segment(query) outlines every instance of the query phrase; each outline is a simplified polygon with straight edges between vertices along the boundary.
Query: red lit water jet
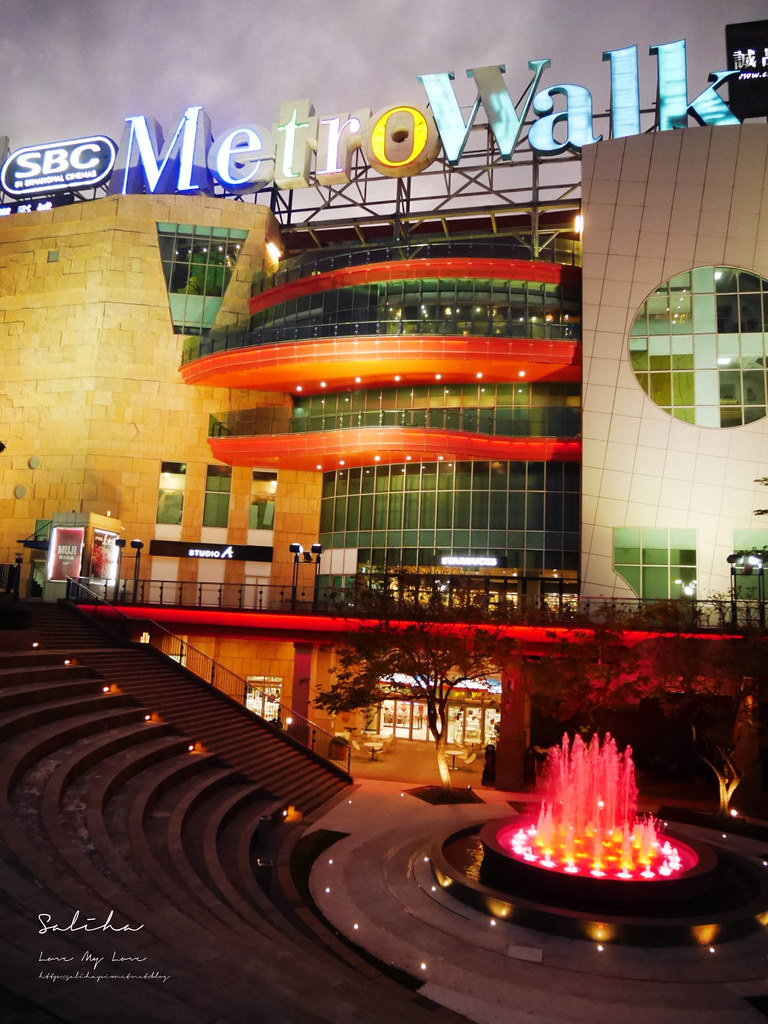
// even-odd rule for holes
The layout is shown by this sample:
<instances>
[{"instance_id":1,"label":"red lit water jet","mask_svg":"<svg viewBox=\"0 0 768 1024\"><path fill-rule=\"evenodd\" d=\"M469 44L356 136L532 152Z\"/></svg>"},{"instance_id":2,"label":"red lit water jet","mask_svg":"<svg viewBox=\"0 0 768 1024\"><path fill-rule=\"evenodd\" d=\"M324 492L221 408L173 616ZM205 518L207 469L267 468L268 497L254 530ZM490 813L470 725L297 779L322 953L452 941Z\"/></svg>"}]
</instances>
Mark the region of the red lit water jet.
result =
<instances>
[{"instance_id":1,"label":"red lit water jet","mask_svg":"<svg viewBox=\"0 0 768 1024\"><path fill-rule=\"evenodd\" d=\"M498 845L509 858L543 869L568 875L633 882L660 881L691 871L699 861L696 853L687 845L665 837L652 817L638 819L635 771L629 746L622 755L609 733L601 743L596 734L587 746L578 734L572 742L564 735L561 747L550 750L541 782L536 791L542 801L537 820L507 823L495 834Z\"/></svg>"}]
</instances>

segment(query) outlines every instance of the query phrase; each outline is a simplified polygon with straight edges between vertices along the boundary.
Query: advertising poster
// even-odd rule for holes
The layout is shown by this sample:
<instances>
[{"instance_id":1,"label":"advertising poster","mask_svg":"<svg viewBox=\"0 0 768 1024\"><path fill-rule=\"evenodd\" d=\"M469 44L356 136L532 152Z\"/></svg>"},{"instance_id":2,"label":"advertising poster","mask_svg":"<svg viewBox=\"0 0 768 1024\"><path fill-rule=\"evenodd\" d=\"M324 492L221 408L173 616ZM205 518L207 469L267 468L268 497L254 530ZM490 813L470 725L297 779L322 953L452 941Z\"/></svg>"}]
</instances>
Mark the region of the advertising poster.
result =
<instances>
[{"instance_id":1,"label":"advertising poster","mask_svg":"<svg viewBox=\"0 0 768 1024\"><path fill-rule=\"evenodd\" d=\"M94 529L91 551L90 568L90 578L108 581L114 581L116 577L118 548L113 544L118 534L100 529Z\"/></svg>"},{"instance_id":2,"label":"advertising poster","mask_svg":"<svg viewBox=\"0 0 768 1024\"><path fill-rule=\"evenodd\" d=\"M52 528L51 533L47 569L47 578L52 581L61 582L66 582L68 577L79 578L83 551L84 527L67 527L59 526Z\"/></svg>"}]
</instances>

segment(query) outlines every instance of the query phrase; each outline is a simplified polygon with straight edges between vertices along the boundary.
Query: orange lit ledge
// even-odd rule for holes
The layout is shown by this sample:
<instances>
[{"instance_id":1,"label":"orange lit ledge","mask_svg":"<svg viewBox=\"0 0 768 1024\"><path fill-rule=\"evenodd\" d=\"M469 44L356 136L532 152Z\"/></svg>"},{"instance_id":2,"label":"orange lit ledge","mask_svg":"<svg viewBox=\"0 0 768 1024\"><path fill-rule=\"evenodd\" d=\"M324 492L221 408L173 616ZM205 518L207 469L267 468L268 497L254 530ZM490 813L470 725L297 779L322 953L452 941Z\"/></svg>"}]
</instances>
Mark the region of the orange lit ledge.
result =
<instances>
[{"instance_id":1,"label":"orange lit ledge","mask_svg":"<svg viewBox=\"0 0 768 1024\"><path fill-rule=\"evenodd\" d=\"M366 264L315 274L268 289L252 298L250 302L250 313L252 314L305 295L370 283L392 280L453 279L483 279L516 280L557 284L570 281L576 287L580 279L580 269L568 265L508 259L470 258L455 257L420 260L403 260Z\"/></svg>"},{"instance_id":2,"label":"orange lit ledge","mask_svg":"<svg viewBox=\"0 0 768 1024\"><path fill-rule=\"evenodd\" d=\"M320 339L234 349L194 360L181 367L180 372L185 382L190 384L311 394L325 390L336 390L392 386L398 376L400 386L434 383L437 372L445 383L466 382L480 377L488 381L541 380L580 381L582 344L578 341L558 341L458 336L382 336L338 339Z\"/></svg>"},{"instance_id":3,"label":"orange lit ledge","mask_svg":"<svg viewBox=\"0 0 768 1024\"><path fill-rule=\"evenodd\" d=\"M553 461L579 461L581 454L581 442L577 439L526 437L497 437L458 431L444 431L394 427L373 427L324 432L236 437L209 438L209 444L214 458L229 465L272 465L282 468L323 471L369 465L446 460Z\"/></svg>"}]
</instances>

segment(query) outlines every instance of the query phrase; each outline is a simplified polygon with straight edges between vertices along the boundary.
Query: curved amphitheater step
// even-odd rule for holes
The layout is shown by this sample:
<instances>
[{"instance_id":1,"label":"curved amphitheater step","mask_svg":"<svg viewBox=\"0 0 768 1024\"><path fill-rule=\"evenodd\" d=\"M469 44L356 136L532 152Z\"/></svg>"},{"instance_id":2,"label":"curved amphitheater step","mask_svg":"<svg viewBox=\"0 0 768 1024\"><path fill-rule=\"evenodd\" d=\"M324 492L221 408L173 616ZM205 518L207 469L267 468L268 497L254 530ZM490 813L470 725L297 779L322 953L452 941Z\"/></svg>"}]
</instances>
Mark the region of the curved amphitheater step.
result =
<instances>
[{"instance_id":1,"label":"curved amphitheater step","mask_svg":"<svg viewBox=\"0 0 768 1024\"><path fill-rule=\"evenodd\" d=\"M268 1024L272 1022L378 1024L394 1020L446 1024L461 1020L361 963L363 974L354 969L355 954L341 958L280 914L261 888L258 863L270 834L290 826L270 827L283 804L258 777L197 748L170 723L151 718L129 692L117 692L104 682L102 662L84 663L85 645L73 660L59 651L0 653L0 882L3 926L0 953L2 1017L4 1024L102 1024L106 1019L121 1024ZM130 650L120 653L124 665L133 664Z\"/></svg>"}]
</instances>

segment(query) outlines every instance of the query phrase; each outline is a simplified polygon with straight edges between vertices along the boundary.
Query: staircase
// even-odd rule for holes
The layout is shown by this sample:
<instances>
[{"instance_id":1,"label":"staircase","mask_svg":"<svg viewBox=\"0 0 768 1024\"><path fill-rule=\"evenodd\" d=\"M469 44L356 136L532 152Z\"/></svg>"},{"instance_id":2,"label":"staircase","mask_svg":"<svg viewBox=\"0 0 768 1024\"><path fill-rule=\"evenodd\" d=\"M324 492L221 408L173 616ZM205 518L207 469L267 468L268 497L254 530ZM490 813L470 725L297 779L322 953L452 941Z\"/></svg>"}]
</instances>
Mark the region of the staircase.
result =
<instances>
[{"instance_id":1,"label":"staircase","mask_svg":"<svg viewBox=\"0 0 768 1024\"><path fill-rule=\"evenodd\" d=\"M36 650L0 651L0 899L3 927L0 936L0 1002L3 1024L252 1024L311 1024L441 1020L427 1001L393 983L351 954L332 953L313 935L281 915L269 898L261 861L271 839L288 826L272 826L288 798L308 809L345 787L344 774L321 765L274 730L256 725L246 713L178 668L165 666L148 650L112 646L67 608L37 610L31 636L41 644ZM130 980L93 980L103 974L131 974Z\"/></svg>"},{"instance_id":2,"label":"staircase","mask_svg":"<svg viewBox=\"0 0 768 1024\"><path fill-rule=\"evenodd\" d=\"M97 672L104 686L129 695L144 706L145 712L176 728L194 747L216 755L272 793L283 811L291 808L305 816L344 790L351 780L347 773L292 739L289 734L258 718L238 703L145 644L123 644L115 634L105 633L99 623L69 606L29 602L33 624L31 630L43 650L57 650L77 658L78 664Z\"/></svg>"}]
</instances>

